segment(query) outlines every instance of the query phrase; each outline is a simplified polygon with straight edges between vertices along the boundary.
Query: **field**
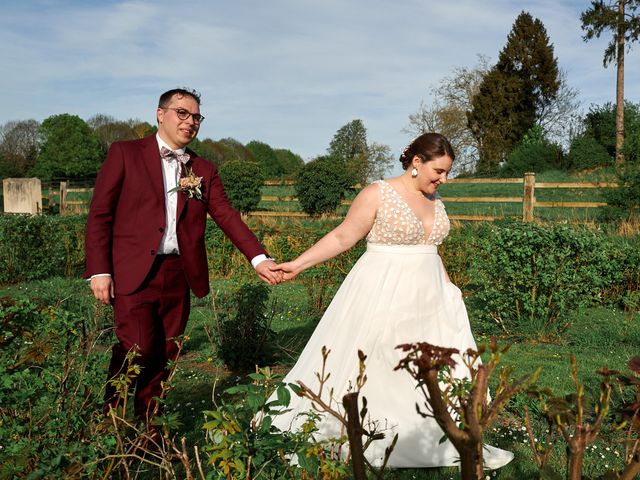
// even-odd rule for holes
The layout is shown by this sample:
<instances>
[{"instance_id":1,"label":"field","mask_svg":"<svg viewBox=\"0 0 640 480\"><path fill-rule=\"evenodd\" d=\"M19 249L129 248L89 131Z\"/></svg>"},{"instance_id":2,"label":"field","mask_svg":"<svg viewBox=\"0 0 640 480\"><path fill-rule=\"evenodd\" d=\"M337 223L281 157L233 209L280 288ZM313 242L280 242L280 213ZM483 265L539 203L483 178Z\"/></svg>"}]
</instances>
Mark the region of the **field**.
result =
<instances>
[{"instance_id":1,"label":"field","mask_svg":"<svg viewBox=\"0 0 640 480\"><path fill-rule=\"evenodd\" d=\"M640 313L637 308L623 310L614 302L600 302L599 306L570 308L561 320L571 326L558 337L540 335L499 337L498 342L511 345L502 363L512 367L514 377L530 374L542 368L537 387L549 387L558 396L570 395L576 388L571 378L570 354L575 355L581 381L589 398L597 400L601 379L595 372L605 367L626 372L628 360L640 353ZM189 446L203 448L207 442L203 431L204 411L214 409L224 401L234 401L223 392L227 387L249 383L246 370L231 370L224 365L215 343L221 304L225 305L242 284L256 280L243 260L229 253L229 245L224 246L216 236L209 247L215 249L226 273L211 270L212 293L202 299L192 298L193 306L186 334L188 338L174 380L173 390L167 396L168 412L177 419L172 434L179 438L184 437ZM330 276L332 283L322 284L311 270L294 281L270 288L271 324L274 334L270 341L274 354L269 366L277 373L284 374L296 360L339 284L339 276L347 271L351 260L338 261L340 275ZM532 412L535 435L544 439L546 425L539 415L540 407L536 399L521 392L510 401L493 430L486 437L487 442L516 453L515 460L503 469L486 473L489 478L537 479L540 474L532 455L523 423L523 413L526 406ZM85 282L76 278L53 278L0 286L0 298L30 299L44 305L57 305L91 321L96 312L94 301ZM312 236L339 222L337 218L324 220L249 217L250 226L265 235L269 250L285 257L312 240L295 234ZM614 432L610 424L587 450L584 474L592 479L611 468L623 468L625 453L621 432ZM443 199L458 197L522 197L522 184L462 184L454 182L441 187ZM517 203L461 203L452 201L446 204L449 215L489 215L522 217L521 205ZM601 209L536 208L536 217L559 220L563 223L579 224L597 219ZM458 471L454 468L434 469L402 469L388 471L383 478L405 480L442 480L458 478ZM600 189L536 190L537 201L603 201ZM477 344L489 343L490 339L472 291L466 302ZM538 175L537 181L552 182L611 181L610 175L599 173L578 177L556 172ZM109 329L96 352L105 372L109 357L108 345L113 341L113 332ZM452 278L464 277L464 259L447 250L445 244L443 258L455 264ZM263 196L293 196L295 192L292 186L264 186ZM550 464L560 473L564 470L564 443L558 441ZM296 202L263 202L259 208L270 211L299 208ZM142 466L140 478L157 478L157 472ZM461 247L465 237L452 235L453 248ZM3 363L11 367L12 360L4 357ZM0 445L0 463L6 446ZM612 241L622 243L626 240L615 236ZM614 395L614 406L620 403L620 397ZM0 329L0 345L5 340Z\"/></svg>"},{"instance_id":2,"label":"field","mask_svg":"<svg viewBox=\"0 0 640 480\"><path fill-rule=\"evenodd\" d=\"M505 358L505 363L514 366L516 375L531 373L541 366L543 370L537 384L550 387L559 394L571 393L569 354L575 354L588 394L596 394L599 378L593 373L603 366L623 370L628 359L637 354L640 341L640 329L637 316L627 317L621 310L600 307L575 311L572 318L573 324L561 341L552 343L515 342ZM194 305L187 331L189 337L175 380L175 389L168 395L168 408L179 415L181 425L176 433L186 437L189 445L204 445L202 410L212 409L226 386L247 381L244 372L228 371L220 362L206 330L214 328L212 301L233 291L240 285L242 279L217 279L212 282L212 294L203 299L194 299ZM272 328L276 331L277 363L271 367L283 374L294 361L317 322L320 313L310 304L305 286L298 281L271 288L271 297L275 302ZM521 394L512 401L488 439L490 443L513 451L517 457L509 466L489 474L491 478L505 478L529 479L539 478L522 425L522 408L528 404L535 412L534 401ZM52 279L6 287L0 290L0 296L32 298L60 298L65 305L74 310L90 312L93 304L84 281L69 279ZM618 442L620 438L609 432L589 448L585 465L585 474L591 476L602 472L609 467L621 466L624 449ZM457 469L437 469L408 469L388 471L385 479L457 479ZM479 344L489 340L474 325L474 333ZM562 451L558 447L554 464L560 469ZM108 358L106 350L104 354L105 370ZM473 324L474 312L471 305L470 314Z\"/></svg>"}]
</instances>

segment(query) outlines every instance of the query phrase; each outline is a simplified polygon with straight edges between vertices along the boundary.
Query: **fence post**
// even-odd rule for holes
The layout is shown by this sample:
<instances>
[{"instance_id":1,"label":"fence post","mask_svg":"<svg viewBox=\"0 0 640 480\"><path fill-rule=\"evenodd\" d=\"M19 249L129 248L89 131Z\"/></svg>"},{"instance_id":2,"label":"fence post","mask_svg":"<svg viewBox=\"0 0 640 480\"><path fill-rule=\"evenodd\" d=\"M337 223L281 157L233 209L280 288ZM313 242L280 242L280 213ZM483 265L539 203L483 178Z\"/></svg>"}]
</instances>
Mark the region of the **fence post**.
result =
<instances>
[{"instance_id":1,"label":"fence post","mask_svg":"<svg viewBox=\"0 0 640 480\"><path fill-rule=\"evenodd\" d=\"M67 186L67 182L65 181L61 181L60 184L60 195L59 214L61 215L65 213L66 207Z\"/></svg>"},{"instance_id":2,"label":"fence post","mask_svg":"<svg viewBox=\"0 0 640 480\"><path fill-rule=\"evenodd\" d=\"M527 172L524 176L523 206L523 222L529 222L533 221L534 215L535 193L535 173L531 172Z\"/></svg>"},{"instance_id":3,"label":"fence post","mask_svg":"<svg viewBox=\"0 0 640 480\"><path fill-rule=\"evenodd\" d=\"M49 212L52 212L53 207L54 203L54 194L53 189L51 184L49 184L47 197L48 201L48 207Z\"/></svg>"}]
</instances>

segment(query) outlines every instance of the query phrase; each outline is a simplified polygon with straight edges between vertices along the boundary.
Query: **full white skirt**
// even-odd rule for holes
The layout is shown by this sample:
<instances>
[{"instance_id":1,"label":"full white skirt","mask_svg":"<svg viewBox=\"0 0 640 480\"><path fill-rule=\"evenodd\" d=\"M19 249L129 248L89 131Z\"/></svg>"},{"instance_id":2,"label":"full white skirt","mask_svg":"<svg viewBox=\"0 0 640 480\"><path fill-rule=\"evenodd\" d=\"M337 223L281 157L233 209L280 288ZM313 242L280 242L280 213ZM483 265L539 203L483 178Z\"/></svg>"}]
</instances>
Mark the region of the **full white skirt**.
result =
<instances>
[{"instance_id":1,"label":"full white skirt","mask_svg":"<svg viewBox=\"0 0 640 480\"><path fill-rule=\"evenodd\" d=\"M385 439L373 442L364 453L372 464L381 465L385 449L397 432L398 440L388 463L392 467L427 467L459 465L458 454L450 442L439 443L444 434L434 419L421 417L416 411L416 402L424 412L425 399L416 388L416 383L406 371L394 369L404 355L395 347L403 343L426 342L440 346L457 348L463 353L467 348L476 348L460 289L445 280L444 269L435 245L387 246L369 244L367 250L354 266L342 284L294 366L286 376L285 382L294 383L301 381L316 393L319 385L316 374L322 367L321 349L324 345L331 350L324 371L331 373L323 391L323 398L327 400L332 389L333 407L341 407L342 396L355 386L358 370L357 350L361 350L367 355L366 366L367 381L359 396L367 398L370 420L378 424L377 430L385 430ZM299 414L314 409L309 401L293 394L289 413L274 417L274 425L283 430L297 430L307 418ZM485 468L498 468L513 459L512 453L486 445L485 454ZM318 439L337 437L341 434L340 423L326 414L319 425ZM454 374L460 378L466 375L466 368L458 364Z\"/></svg>"}]
</instances>

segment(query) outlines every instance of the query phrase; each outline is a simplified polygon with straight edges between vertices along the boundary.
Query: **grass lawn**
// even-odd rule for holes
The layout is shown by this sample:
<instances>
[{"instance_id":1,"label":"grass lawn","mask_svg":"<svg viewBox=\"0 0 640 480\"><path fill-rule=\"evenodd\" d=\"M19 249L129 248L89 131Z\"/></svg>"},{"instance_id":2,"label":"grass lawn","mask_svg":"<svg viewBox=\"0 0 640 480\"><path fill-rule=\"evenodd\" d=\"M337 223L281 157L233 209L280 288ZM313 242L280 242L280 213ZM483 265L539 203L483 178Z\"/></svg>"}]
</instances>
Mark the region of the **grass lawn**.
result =
<instances>
[{"instance_id":1,"label":"grass lawn","mask_svg":"<svg viewBox=\"0 0 640 480\"><path fill-rule=\"evenodd\" d=\"M570 377L569 353L573 353L577 358L581 378L590 394L598 392L599 377L593 373L603 366L623 370L628 359L639 353L640 333L638 318L626 320L622 311L608 308L594 308L574 312L571 326L559 343L514 343L505 357L505 363L514 366L516 376L533 372L539 367L543 367L538 385L549 387L559 394L571 393L573 387ZM190 338L186 345L175 380L175 389L168 394L168 410L178 412L182 423L177 434L186 437L189 445L204 445L202 432L203 410L211 409L214 401L226 387L246 381L246 372L229 372L218 360L209 335L215 335L212 300L235 290L241 283L241 279L220 279L212 281L212 294L202 299L195 299L187 332ZM299 281L271 288L276 305L272 326L278 355L273 368L282 373L294 362L318 321L319 313L310 307L306 287ZM536 402L524 395L519 395L510 403L496 427L488 436L489 443L511 450L516 454L515 460L505 468L489 473L490 478L539 479L522 427L522 412L526 404L535 412ZM36 298L52 304L59 300L69 309L90 315L94 304L85 282L77 279L52 279L0 288L0 296ZM592 476L614 466L621 466L624 452L618 441L620 437L608 432L589 449L585 465L585 475ZM388 472L386 479L453 479L459 476L456 468L436 469L401 469ZM563 446L557 445L554 466L561 470ZM474 333L479 344L489 340L477 329ZM106 372L109 351L103 351ZM538 422L535 428L542 433L543 425ZM473 311L469 312L473 322Z\"/></svg>"},{"instance_id":2,"label":"grass lawn","mask_svg":"<svg viewBox=\"0 0 640 480\"><path fill-rule=\"evenodd\" d=\"M596 396L599 386L599 377L593 373L604 366L614 369L624 370L628 359L639 353L640 327L637 322L626 319L621 311L609 308L593 308L576 312L562 342L554 343L514 343L505 357L505 364L513 365L515 377L543 368L537 384L553 389L557 394L569 394L574 389L570 374L569 354L573 353L577 357L580 378L585 384L587 392ZM193 431L197 430L198 408L211 401L213 381L218 378L218 392L225 385L244 380L243 375L216 367L214 350L203 337L204 326L212 323L211 307L205 302L199 302L192 315L189 327L192 339L188 345L185 357L187 367L183 372L171 399L183 413L187 413L194 418ZM284 372L295 359L317 322L317 314L310 313L304 287L299 282L272 287L272 296L278 299L279 307L273 323L279 350L283 352L275 369ZM525 404L535 411L536 402L522 394L511 402L497 427L489 436L490 443L514 451L516 458L512 464L491 474L491 478L539 478L523 429L521 413ZM590 448L585 463L585 474L594 475L616 465L621 466L624 453L615 436L607 434ZM391 471L386 478L393 479L448 479L457 477L457 469L411 469ZM214 290L225 291L235 288L236 282L225 280L214 281ZM489 341L481 332L475 331L478 344ZM560 469L563 461L558 448L555 466ZM191 399L191 405L185 407L184 398Z\"/></svg>"},{"instance_id":3,"label":"grass lawn","mask_svg":"<svg viewBox=\"0 0 640 480\"><path fill-rule=\"evenodd\" d=\"M580 378L590 398L597 398L600 377L594 372L603 367L626 371L626 362L632 357L640 354L640 315L630 317L617 309L601 307L575 311L565 320L571 323L559 342L552 343L516 341L507 338L499 340L503 344L513 343L503 362L514 367L514 377L532 373L542 366L538 386L551 388L558 395L565 395L575 391L570 375L569 357L572 352L577 358ZM219 306L221 297L229 295L245 281L256 281L253 277L242 278L238 275L231 279L216 279L212 281L212 293L203 299L193 299L191 317L186 331L190 338L186 344L174 382L175 388L167 396L168 411L178 413L182 424L175 433L180 437L186 437L188 445L204 446L205 442L202 429L203 411L212 409L226 387L247 381L246 372L227 370L219 360L211 339L215 334L214 304ZM271 297L275 302L272 327L276 334L273 340L276 353L272 368L279 373L285 373L294 362L317 324L320 313L311 306L307 287L302 280L271 287ZM513 451L517 457L511 464L497 471L487 473L490 478L534 479L540 477L521 425L525 405L534 413L538 410L537 401L521 393L511 401L493 430L486 435L488 443ZM0 288L0 295L17 298L36 299L45 304L61 303L65 308L90 317L95 305L85 281L78 279L53 278ZM584 474L590 477L602 474L609 468L622 466L624 454L620 434L608 431L588 449ZM400 469L387 472L386 479L430 479L441 480L458 478L457 468L441 468L437 469ZM551 463L558 471L562 471L564 462L563 445L559 440ZM489 340L474 322L473 302L467 302L476 340L480 344ZM109 355L107 345L114 340L112 334L99 354L103 357L105 376ZM546 426L539 420L534 423L535 432L541 439ZM416 422L421 420L416 413Z\"/></svg>"}]
</instances>

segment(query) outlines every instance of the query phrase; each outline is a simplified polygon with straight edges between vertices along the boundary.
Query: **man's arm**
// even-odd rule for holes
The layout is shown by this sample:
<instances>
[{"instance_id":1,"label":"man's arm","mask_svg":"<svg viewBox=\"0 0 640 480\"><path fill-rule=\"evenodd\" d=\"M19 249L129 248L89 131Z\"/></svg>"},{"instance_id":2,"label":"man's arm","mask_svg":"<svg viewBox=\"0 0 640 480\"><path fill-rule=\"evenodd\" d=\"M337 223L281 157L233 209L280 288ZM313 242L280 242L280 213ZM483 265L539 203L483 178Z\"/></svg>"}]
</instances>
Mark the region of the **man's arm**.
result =
<instances>
[{"instance_id":1,"label":"man's arm","mask_svg":"<svg viewBox=\"0 0 640 480\"><path fill-rule=\"evenodd\" d=\"M212 165L210 185L210 191L208 197L208 211L218 225L232 242L247 258L251 263L259 277L264 281L273 285L282 281L283 275L278 269L274 261L268 255L254 234L242 220L238 211L233 208L225 192L216 168Z\"/></svg>"},{"instance_id":2,"label":"man's arm","mask_svg":"<svg viewBox=\"0 0 640 480\"><path fill-rule=\"evenodd\" d=\"M88 217L85 235L85 271L83 277L90 278L99 275L109 274L108 280L110 284L108 291L113 290L113 281L111 277L113 270L111 255L114 216L122 185L124 170L123 154L121 148L118 144L114 144L110 149L97 177ZM106 279L103 276L99 283L106 283Z\"/></svg>"}]
</instances>

